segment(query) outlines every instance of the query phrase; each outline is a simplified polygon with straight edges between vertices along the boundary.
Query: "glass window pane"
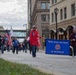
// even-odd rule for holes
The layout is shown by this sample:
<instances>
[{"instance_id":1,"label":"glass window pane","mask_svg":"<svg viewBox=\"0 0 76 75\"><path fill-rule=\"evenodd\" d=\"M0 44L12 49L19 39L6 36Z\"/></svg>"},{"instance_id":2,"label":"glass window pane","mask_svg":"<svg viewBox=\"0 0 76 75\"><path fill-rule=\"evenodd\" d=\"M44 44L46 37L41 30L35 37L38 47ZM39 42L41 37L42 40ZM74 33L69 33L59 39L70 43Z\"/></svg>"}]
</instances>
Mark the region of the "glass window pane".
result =
<instances>
[{"instance_id":1,"label":"glass window pane","mask_svg":"<svg viewBox=\"0 0 76 75\"><path fill-rule=\"evenodd\" d=\"M67 8L65 6L64 11L64 19L68 18L67 17Z\"/></svg>"},{"instance_id":2,"label":"glass window pane","mask_svg":"<svg viewBox=\"0 0 76 75\"><path fill-rule=\"evenodd\" d=\"M60 9L60 20L64 19L63 18L63 11L64 10Z\"/></svg>"},{"instance_id":3,"label":"glass window pane","mask_svg":"<svg viewBox=\"0 0 76 75\"><path fill-rule=\"evenodd\" d=\"M75 4L72 4L71 7L71 15L74 16L75 16Z\"/></svg>"},{"instance_id":4,"label":"glass window pane","mask_svg":"<svg viewBox=\"0 0 76 75\"><path fill-rule=\"evenodd\" d=\"M44 2L42 3L41 4L41 9L46 9L46 3Z\"/></svg>"},{"instance_id":5,"label":"glass window pane","mask_svg":"<svg viewBox=\"0 0 76 75\"><path fill-rule=\"evenodd\" d=\"M50 14L48 14L48 22L50 22Z\"/></svg>"},{"instance_id":6,"label":"glass window pane","mask_svg":"<svg viewBox=\"0 0 76 75\"><path fill-rule=\"evenodd\" d=\"M54 21L54 13L50 14L52 15L52 24Z\"/></svg>"},{"instance_id":7,"label":"glass window pane","mask_svg":"<svg viewBox=\"0 0 76 75\"><path fill-rule=\"evenodd\" d=\"M46 21L46 15L42 14L44 15L41 15L42 21Z\"/></svg>"},{"instance_id":8,"label":"glass window pane","mask_svg":"<svg viewBox=\"0 0 76 75\"><path fill-rule=\"evenodd\" d=\"M48 1L48 9L50 9L50 3Z\"/></svg>"}]
</instances>

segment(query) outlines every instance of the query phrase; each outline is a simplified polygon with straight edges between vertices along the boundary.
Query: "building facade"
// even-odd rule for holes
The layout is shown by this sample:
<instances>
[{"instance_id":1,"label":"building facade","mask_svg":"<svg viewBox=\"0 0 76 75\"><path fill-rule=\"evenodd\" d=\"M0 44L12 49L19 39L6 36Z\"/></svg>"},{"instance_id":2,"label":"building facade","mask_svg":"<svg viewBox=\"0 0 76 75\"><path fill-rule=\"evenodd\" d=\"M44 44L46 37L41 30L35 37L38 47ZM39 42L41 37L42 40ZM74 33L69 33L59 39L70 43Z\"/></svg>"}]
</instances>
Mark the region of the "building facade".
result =
<instances>
[{"instance_id":1,"label":"building facade","mask_svg":"<svg viewBox=\"0 0 76 75\"><path fill-rule=\"evenodd\" d=\"M76 0L50 0L50 5L51 3L50 8L50 23L49 30L50 28L50 33L49 37L52 38L56 38L56 22L55 9L56 7L58 9L57 14L57 35L58 39L69 39L69 37L72 31L74 26L76 26Z\"/></svg>"},{"instance_id":2,"label":"building facade","mask_svg":"<svg viewBox=\"0 0 76 75\"><path fill-rule=\"evenodd\" d=\"M31 4L30 12L31 16L30 14L31 27L33 26L31 25L36 25L38 30L39 31L41 36L43 36L45 33L46 28L48 30L49 29L50 19L50 0L29 0L31 1L31 2L30 6Z\"/></svg>"},{"instance_id":3,"label":"building facade","mask_svg":"<svg viewBox=\"0 0 76 75\"><path fill-rule=\"evenodd\" d=\"M30 30L32 26L35 25L36 25L37 28L39 32L41 37L45 36L43 37L48 38L49 38L49 32L50 18L50 0L29 0L29 5L28 3L29 7L30 11L29 9L30 13ZM42 42L46 39L41 38L41 45L42 47Z\"/></svg>"},{"instance_id":4,"label":"building facade","mask_svg":"<svg viewBox=\"0 0 76 75\"><path fill-rule=\"evenodd\" d=\"M4 30L3 26L0 26L0 30Z\"/></svg>"}]
</instances>

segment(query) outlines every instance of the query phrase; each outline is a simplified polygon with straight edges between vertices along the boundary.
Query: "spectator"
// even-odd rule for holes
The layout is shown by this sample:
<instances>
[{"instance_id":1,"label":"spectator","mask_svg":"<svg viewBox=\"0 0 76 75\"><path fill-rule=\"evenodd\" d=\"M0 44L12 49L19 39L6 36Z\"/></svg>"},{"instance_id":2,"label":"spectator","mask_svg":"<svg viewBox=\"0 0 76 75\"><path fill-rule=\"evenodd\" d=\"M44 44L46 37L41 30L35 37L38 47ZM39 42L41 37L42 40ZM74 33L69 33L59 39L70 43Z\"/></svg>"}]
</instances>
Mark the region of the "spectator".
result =
<instances>
[{"instance_id":1,"label":"spectator","mask_svg":"<svg viewBox=\"0 0 76 75\"><path fill-rule=\"evenodd\" d=\"M76 54L76 27L73 28L73 33L70 35L71 45L73 47L74 51L74 57Z\"/></svg>"}]
</instances>

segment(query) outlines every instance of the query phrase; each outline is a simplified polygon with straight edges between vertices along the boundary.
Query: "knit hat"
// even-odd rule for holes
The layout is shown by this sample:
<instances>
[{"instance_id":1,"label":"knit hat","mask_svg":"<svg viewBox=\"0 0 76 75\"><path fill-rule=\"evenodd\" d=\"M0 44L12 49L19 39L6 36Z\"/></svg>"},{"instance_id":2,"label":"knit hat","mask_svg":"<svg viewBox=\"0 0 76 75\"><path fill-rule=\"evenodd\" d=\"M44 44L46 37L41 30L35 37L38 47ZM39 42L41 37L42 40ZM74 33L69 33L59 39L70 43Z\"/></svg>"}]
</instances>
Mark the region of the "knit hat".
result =
<instances>
[{"instance_id":1,"label":"knit hat","mask_svg":"<svg viewBox=\"0 0 76 75\"><path fill-rule=\"evenodd\" d=\"M36 25L31 26L34 28L36 28Z\"/></svg>"}]
</instances>

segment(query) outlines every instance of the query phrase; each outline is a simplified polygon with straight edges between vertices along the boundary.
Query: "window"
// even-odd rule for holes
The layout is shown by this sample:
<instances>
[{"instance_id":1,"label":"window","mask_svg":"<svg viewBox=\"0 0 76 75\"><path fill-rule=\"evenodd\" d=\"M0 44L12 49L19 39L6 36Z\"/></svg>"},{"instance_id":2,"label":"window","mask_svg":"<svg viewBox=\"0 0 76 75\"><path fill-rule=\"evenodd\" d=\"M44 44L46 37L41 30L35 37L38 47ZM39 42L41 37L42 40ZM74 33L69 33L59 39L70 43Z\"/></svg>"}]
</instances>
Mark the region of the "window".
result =
<instances>
[{"instance_id":1,"label":"window","mask_svg":"<svg viewBox=\"0 0 76 75\"><path fill-rule=\"evenodd\" d=\"M57 2L57 0L52 0L52 4L58 3Z\"/></svg>"},{"instance_id":2,"label":"window","mask_svg":"<svg viewBox=\"0 0 76 75\"><path fill-rule=\"evenodd\" d=\"M50 14L52 15L52 24L54 21L54 13Z\"/></svg>"},{"instance_id":3,"label":"window","mask_svg":"<svg viewBox=\"0 0 76 75\"><path fill-rule=\"evenodd\" d=\"M44 2L42 3L41 4L41 9L46 9L46 3Z\"/></svg>"},{"instance_id":4,"label":"window","mask_svg":"<svg viewBox=\"0 0 76 75\"><path fill-rule=\"evenodd\" d=\"M47 6L47 8L50 9L50 3L48 1Z\"/></svg>"},{"instance_id":5,"label":"window","mask_svg":"<svg viewBox=\"0 0 76 75\"><path fill-rule=\"evenodd\" d=\"M55 0L55 3L57 3L57 0Z\"/></svg>"},{"instance_id":6,"label":"window","mask_svg":"<svg viewBox=\"0 0 76 75\"><path fill-rule=\"evenodd\" d=\"M54 4L54 0L52 0L52 4Z\"/></svg>"},{"instance_id":7,"label":"window","mask_svg":"<svg viewBox=\"0 0 76 75\"><path fill-rule=\"evenodd\" d=\"M46 21L46 15L44 13L42 16L41 14L42 21Z\"/></svg>"},{"instance_id":8,"label":"window","mask_svg":"<svg viewBox=\"0 0 76 75\"><path fill-rule=\"evenodd\" d=\"M64 19L68 18L67 17L67 8L65 6L64 11Z\"/></svg>"},{"instance_id":9,"label":"window","mask_svg":"<svg viewBox=\"0 0 76 75\"><path fill-rule=\"evenodd\" d=\"M48 14L48 22L50 22L50 14Z\"/></svg>"},{"instance_id":10,"label":"window","mask_svg":"<svg viewBox=\"0 0 76 75\"><path fill-rule=\"evenodd\" d=\"M71 7L71 15L74 16L75 16L75 4L72 4Z\"/></svg>"},{"instance_id":11,"label":"window","mask_svg":"<svg viewBox=\"0 0 76 75\"><path fill-rule=\"evenodd\" d=\"M64 10L60 9L60 20L64 19L63 18L63 11Z\"/></svg>"}]
</instances>

